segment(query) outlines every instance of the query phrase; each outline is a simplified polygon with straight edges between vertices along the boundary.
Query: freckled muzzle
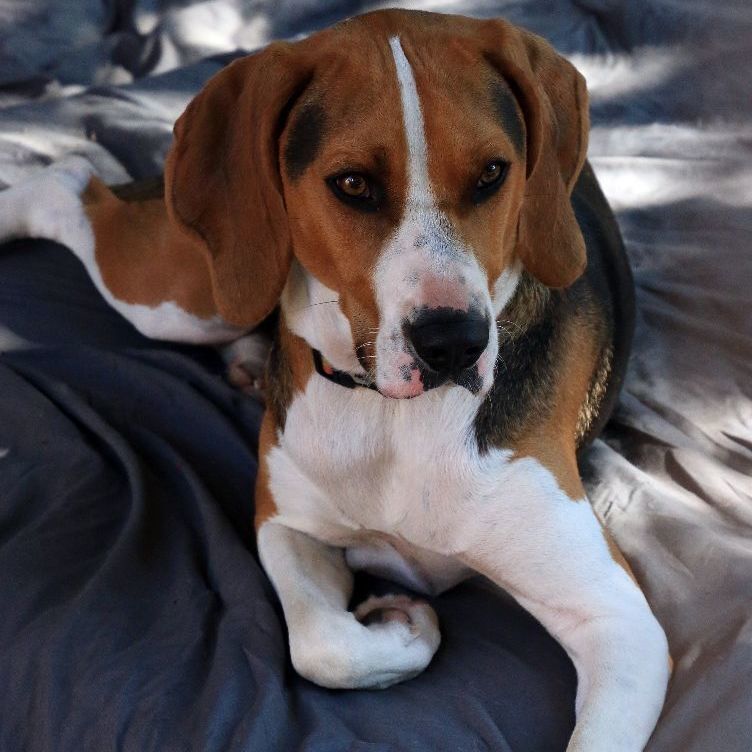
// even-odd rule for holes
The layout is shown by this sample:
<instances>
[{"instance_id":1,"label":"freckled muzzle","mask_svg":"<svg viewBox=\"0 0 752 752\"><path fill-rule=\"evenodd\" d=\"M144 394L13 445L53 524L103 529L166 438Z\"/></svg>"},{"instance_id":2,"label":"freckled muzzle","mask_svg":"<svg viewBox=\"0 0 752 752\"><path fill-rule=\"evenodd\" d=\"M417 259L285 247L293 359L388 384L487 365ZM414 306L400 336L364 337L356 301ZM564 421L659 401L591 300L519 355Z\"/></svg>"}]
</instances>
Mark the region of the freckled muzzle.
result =
<instances>
[{"instance_id":1,"label":"freckled muzzle","mask_svg":"<svg viewBox=\"0 0 752 752\"><path fill-rule=\"evenodd\" d=\"M477 362L488 346L489 338L489 322L487 317L478 312L439 308L423 310L412 322L404 324L404 335L424 367L423 381L426 388L451 380L475 393L480 389L482 380L477 367Z\"/></svg>"}]
</instances>

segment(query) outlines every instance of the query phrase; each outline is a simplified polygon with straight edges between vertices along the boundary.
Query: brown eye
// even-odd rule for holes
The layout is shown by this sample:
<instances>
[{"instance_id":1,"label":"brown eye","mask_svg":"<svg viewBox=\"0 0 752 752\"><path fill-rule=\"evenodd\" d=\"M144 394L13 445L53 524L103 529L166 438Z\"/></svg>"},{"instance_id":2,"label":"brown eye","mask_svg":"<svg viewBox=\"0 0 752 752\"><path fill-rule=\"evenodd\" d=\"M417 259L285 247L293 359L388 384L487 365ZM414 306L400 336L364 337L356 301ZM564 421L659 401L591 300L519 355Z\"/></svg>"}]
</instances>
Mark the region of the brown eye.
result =
<instances>
[{"instance_id":1,"label":"brown eye","mask_svg":"<svg viewBox=\"0 0 752 752\"><path fill-rule=\"evenodd\" d=\"M380 210L384 193L378 182L359 172L345 172L338 175L334 175L326 179L329 188L339 200L358 211L367 212L375 212Z\"/></svg>"},{"instance_id":2,"label":"brown eye","mask_svg":"<svg viewBox=\"0 0 752 752\"><path fill-rule=\"evenodd\" d=\"M351 173L337 177L335 182L340 191L347 196L356 199L367 199L371 197L371 192L369 184L367 180L363 175L355 173Z\"/></svg>"},{"instance_id":3,"label":"brown eye","mask_svg":"<svg viewBox=\"0 0 752 752\"><path fill-rule=\"evenodd\" d=\"M479 205L496 193L503 183L508 172L509 167L509 163L501 159L496 159L488 162L477 180L473 193L472 199L475 204Z\"/></svg>"},{"instance_id":4,"label":"brown eye","mask_svg":"<svg viewBox=\"0 0 752 752\"><path fill-rule=\"evenodd\" d=\"M475 187L481 190L488 188L501 180L506 173L508 164L500 160L495 160L488 163L481 174Z\"/></svg>"}]
</instances>

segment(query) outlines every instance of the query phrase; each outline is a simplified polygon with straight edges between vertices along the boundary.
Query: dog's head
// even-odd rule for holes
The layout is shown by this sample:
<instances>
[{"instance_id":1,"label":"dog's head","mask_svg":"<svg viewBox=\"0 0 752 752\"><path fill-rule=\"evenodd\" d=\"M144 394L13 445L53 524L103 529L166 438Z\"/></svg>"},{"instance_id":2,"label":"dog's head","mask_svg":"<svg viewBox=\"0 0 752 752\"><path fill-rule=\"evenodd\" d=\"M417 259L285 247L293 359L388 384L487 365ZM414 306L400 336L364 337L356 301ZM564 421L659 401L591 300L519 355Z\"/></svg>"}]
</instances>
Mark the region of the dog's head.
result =
<instances>
[{"instance_id":1,"label":"dog's head","mask_svg":"<svg viewBox=\"0 0 752 752\"><path fill-rule=\"evenodd\" d=\"M585 264L584 243L571 208L569 196L585 158L588 123L584 79L542 39L507 23L403 11L384 11L362 16L293 44L278 43L228 66L211 80L178 120L166 172L166 196L171 219L203 243L210 264L215 301L227 322L250 327L271 311L286 288L283 306L289 325L340 369L370 374L384 396L413 397L448 380L479 394L490 388L498 348L496 319L513 292L521 267L548 286L565 288L581 274Z\"/></svg>"}]
</instances>

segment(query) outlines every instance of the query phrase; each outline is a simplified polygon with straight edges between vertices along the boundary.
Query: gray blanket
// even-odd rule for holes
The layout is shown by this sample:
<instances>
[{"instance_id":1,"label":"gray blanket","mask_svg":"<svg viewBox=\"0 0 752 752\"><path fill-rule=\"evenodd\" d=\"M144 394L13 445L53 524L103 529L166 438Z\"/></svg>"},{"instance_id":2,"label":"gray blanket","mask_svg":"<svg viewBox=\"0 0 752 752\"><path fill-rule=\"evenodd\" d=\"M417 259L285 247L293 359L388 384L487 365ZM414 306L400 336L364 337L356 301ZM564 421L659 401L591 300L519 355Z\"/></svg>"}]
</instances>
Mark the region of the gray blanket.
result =
<instances>
[{"instance_id":1,"label":"gray blanket","mask_svg":"<svg viewBox=\"0 0 752 752\"><path fill-rule=\"evenodd\" d=\"M0 572L0 750L476 750L562 750L572 724L574 676L568 660L537 624L486 582L475 580L435 600L446 641L426 674L385 692L327 692L293 676L286 657L283 619L254 556L251 529L255 445L260 407L227 387L214 353L198 348L168 348L143 340L99 300L75 258L50 243L19 241L0 248ZM743 0L554 0L411 2L405 6L508 18L546 36L586 74L592 98L591 161L620 222L637 281L638 317L634 351L619 411L584 461L591 497L629 559L668 635L677 669L649 752L748 751L752 734L752 269L749 253L752 236L752 8ZM85 154L108 182L160 173L172 123L201 84L237 51L308 31L378 4L281 0L88 0L57 2L0 0L0 185L12 183L69 153ZM363 580L360 593L386 585Z\"/></svg>"}]
</instances>

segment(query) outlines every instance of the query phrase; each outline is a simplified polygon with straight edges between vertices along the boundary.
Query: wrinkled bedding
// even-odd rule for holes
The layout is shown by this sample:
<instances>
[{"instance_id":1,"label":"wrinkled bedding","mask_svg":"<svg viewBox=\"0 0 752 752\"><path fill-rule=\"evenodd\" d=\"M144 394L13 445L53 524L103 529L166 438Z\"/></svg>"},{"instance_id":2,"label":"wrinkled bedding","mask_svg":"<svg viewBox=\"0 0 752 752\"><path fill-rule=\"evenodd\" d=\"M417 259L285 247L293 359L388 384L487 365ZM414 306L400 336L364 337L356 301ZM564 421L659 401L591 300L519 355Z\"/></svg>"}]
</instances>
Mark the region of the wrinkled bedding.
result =
<instances>
[{"instance_id":1,"label":"wrinkled bedding","mask_svg":"<svg viewBox=\"0 0 752 752\"><path fill-rule=\"evenodd\" d=\"M0 750L394 750L561 750L573 725L574 673L567 657L533 620L489 584L478 578L435 600L445 644L426 674L385 692L329 692L294 676L286 656L284 621L255 557L251 521L256 438L262 408L224 383L220 358L209 349L163 345L143 339L100 300L76 259L49 242L18 240L0 247ZM744 752L752 739L752 87L752 7L743 0L517 0L402 3L408 7L508 18L546 36L585 73L592 97L591 161L619 221L636 277L638 311L634 350L618 411L582 467L593 502L628 558L669 637L676 670L649 752ZM0 0L0 188L72 153L85 155L108 183L159 174L175 118L204 81L241 50L251 50L275 38L300 35L380 3L295 0L82 0L76 3ZM360 592L383 590L385 583L363 579Z\"/></svg>"}]
</instances>

